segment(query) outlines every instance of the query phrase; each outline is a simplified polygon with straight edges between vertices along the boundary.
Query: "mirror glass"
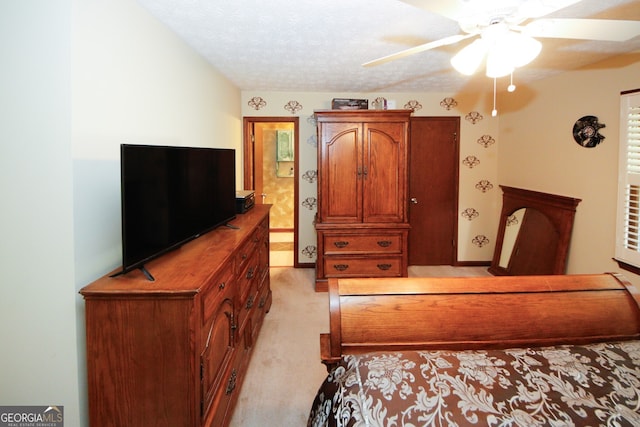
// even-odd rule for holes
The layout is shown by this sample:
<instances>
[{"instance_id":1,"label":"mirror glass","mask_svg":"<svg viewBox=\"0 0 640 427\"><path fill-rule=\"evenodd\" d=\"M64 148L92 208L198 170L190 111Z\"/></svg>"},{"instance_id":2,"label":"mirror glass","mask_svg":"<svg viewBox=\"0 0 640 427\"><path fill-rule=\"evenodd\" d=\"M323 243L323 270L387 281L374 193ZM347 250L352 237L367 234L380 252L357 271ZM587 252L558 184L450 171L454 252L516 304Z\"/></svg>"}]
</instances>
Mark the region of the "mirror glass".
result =
<instances>
[{"instance_id":1,"label":"mirror glass","mask_svg":"<svg viewBox=\"0 0 640 427\"><path fill-rule=\"evenodd\" d=\"M509 263L515 244L519 232L521 227L526 208L521 208L507 218L501 253L499 261L499 266L506 269L508 268Z\"/></svg>"},{"instance_id":2,"label":"mirror glass","mask_svg":"<svg viewBox=\"0 0 640 427\"><path fill-rule=\"evenodd\" d=\"M293 130L287 129L289 130L276 130L276 177L294 177L294 151Z\"/></svg>"}]
</instances>

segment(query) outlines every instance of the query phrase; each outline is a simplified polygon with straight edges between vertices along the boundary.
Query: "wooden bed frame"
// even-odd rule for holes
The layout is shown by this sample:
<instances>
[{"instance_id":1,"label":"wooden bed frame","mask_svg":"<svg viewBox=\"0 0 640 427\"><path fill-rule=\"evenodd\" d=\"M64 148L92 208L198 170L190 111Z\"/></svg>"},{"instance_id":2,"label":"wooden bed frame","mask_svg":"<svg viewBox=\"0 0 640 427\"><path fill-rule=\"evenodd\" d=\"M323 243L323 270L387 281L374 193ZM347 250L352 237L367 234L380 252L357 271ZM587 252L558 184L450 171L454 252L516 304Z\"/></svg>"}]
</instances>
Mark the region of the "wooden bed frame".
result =
<instances>
[{"instance_id":1,"label":"wooden bed frame","mask_svg":"<svg viewBox=\"0 0 640 427\"><path fill-rule=\"evenodd\" d=\"M330 304L330 333L320 335L321 359L329 369L338 362L343 354L414 349L467 349L525 347L565 344L576 344L640 338L640 296L635 288L620 275L613 273L593 275L515 276L459 278L394 278L330 279L328 283Z\"/></svg>"}]
</instances>

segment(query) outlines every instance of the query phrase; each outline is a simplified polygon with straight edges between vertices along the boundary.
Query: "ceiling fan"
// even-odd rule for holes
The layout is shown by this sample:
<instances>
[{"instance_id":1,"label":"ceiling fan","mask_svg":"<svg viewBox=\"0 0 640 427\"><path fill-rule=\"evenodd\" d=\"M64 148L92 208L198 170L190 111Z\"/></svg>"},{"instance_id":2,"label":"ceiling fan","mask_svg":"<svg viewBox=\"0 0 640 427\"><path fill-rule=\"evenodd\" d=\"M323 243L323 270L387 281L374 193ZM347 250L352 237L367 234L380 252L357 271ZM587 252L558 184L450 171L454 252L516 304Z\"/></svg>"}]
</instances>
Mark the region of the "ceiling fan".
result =
<instances>
[{"instance_id":1,"label":"ceiling fan","mask_svg":"<svg viewBox=\"0 0 640 427\"><path fill-rule=\"evenodd\" d=\"M460 73L472 75L484 61L487 68L486 73L488 77L494 78L509 75L515 68L525 65L534 59L540 51L541 43L535 38L559 38L623 42L640 35L640 21L592 19L545 19L541 17L579 2L580 0L401 0L406 3L457 21L463 33L450 36L414 47L364 63L363 66L375 66L442 46L451 45L473 37L479 36L451 59L451 63Z\"/></svg>"}]
</instances>

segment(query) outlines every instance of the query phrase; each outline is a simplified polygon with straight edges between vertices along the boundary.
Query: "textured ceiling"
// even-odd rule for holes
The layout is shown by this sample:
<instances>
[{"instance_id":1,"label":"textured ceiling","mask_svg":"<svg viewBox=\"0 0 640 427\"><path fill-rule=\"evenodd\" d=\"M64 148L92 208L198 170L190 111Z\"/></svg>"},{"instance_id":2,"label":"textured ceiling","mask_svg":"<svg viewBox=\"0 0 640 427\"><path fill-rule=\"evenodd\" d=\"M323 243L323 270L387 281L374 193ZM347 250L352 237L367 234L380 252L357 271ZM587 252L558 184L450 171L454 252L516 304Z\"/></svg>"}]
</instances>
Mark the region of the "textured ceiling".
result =
<instances>
[{"instance_id":1,"label":"textured ceiling","mask_svg":"<svg viewBox=\"0 0 640 427\"><path fill-rule=\"evenodd\" d=\"M471 77L459 75L450 65L449 59L470 41L435 49L371 68L361 67L362 63L424 43L460 33L458 24L448 18L422 10L397 0L138 0L138 2L200 53L222 73L243 90L303 91L308 92L455 92L487 87L487 79L481 71ZM521 84L602 60L609 56L640 50L640 36L626 42L604 42L544 39L542 53L530 64L516 71L514 79ZM584 0L545 17L561 18L640 19L640 0Z\"/></svg>"}]
</instances>

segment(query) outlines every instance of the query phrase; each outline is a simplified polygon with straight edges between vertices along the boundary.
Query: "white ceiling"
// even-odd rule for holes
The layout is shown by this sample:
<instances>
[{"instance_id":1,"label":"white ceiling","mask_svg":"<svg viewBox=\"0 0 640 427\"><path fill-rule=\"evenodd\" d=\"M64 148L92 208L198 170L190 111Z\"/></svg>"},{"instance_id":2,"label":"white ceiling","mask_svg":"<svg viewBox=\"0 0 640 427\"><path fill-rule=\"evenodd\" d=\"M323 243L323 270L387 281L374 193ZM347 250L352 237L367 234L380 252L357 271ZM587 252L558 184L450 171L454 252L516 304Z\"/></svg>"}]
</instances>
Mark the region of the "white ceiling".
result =
<instances>
[{"instance_id":1,"label":"white ceiling","mask_svg":"<svg viewBox=\"0 0 640 427\"><path fill-rule=\"evenodd\" d=\"M423 10L397 0L137 0L140 4L174 31L242 90L262 90L316 92L456 92L476 88L487 89L487 79L481 71L471 77L459 75L450 65L449 59L469 41L435 49L371 68L361 67L362 63L424 43L460 33L458 24L449 18ZM514 78L518 84L544 78L563 71L594 63L619 53L639 51L630 59L640 61L640 36L626 42L604 42L550 39L542 39L543 52L530 64L516 71ZM545 17L559 18L587 18L640 20L640 0L584 0Z\"/></svg>"}]
</instances>

